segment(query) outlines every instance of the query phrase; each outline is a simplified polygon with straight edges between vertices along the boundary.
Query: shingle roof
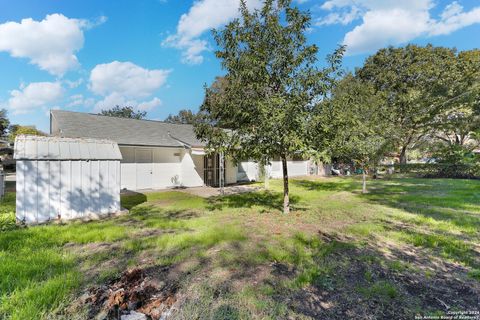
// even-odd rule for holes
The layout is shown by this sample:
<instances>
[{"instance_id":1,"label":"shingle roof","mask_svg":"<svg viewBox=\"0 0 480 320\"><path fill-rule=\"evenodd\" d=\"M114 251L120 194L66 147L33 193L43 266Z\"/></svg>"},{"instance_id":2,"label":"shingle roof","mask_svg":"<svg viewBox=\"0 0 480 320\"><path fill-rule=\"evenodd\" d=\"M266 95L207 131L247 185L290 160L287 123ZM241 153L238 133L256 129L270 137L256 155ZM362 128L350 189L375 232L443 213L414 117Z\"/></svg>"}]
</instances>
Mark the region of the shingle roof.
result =
<instances>
[{"instance_id":1,"label":"shingle roof","mask_svg":"<svg viewBox=\"0 0 480 320\"><path fill-rule=\"evenodd\" d=\"M130 119L105 116L100 115L59 110L51 110L53 120L57 125L58 132L52 132L52 134L64 137L81 138L110 139L121 145L159 146L172 147L179 147L185 144L189 146L198 147L206 145L196 138L192 125L180 124L172 124L159 121Z\"/></svg>"}]
</instances>

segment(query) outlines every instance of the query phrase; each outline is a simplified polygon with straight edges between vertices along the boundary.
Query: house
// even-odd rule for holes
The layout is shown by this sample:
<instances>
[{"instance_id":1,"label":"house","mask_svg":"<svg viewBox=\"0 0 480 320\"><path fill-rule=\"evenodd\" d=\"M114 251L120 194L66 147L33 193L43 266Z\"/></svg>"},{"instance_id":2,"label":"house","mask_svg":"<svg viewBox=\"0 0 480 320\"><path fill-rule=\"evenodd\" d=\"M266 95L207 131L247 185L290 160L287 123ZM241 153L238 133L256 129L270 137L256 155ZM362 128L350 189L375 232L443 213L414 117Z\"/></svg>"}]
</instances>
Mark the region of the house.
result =
<instances>
[{"instance_id":1,"label":"house","mask_svg":"<svg viewBox=\"0 0 480 320\"><path fill-rule=\"evenodd\" d=\"M121 163L121 187L131 190L158 189L177 187L218 186L220 181L220 158L219 154L207 155L204 149L206 144L196 138L192 125L167 123L159 121L119 118L100 115L59 110L52 110L50 118L50 135L71 138L82 138L105 139L118 143L123 159ZM241 162L237 165L230 159L226 157L224 168L224 178L225 184L232 184L242 181L259 180L259 169L257 164L252 161ZM310 171L310 162L299 159L295 159L288 162L290 176L301 175L308 175ZM281 177L281 161L273 161L269 172L272 177Z\"/></svg>"}]
</instances>

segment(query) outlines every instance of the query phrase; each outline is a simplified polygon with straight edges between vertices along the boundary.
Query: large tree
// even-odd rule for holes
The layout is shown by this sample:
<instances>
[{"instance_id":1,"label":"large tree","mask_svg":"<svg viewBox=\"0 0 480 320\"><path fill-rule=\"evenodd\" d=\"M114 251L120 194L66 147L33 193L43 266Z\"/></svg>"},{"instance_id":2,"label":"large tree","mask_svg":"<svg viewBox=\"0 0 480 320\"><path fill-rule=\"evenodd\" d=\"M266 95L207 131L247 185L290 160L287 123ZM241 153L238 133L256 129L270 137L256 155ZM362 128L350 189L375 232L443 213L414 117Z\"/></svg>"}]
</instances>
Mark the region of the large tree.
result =
<instances>
[{"instance_id":1,"label":"large tree","mask_svg":"<svg viewBox=\"0 0 480 320\"><path fill-rule=\"evenodd\" d=\"M445 102L445 110L437 116L435 126L435 132L434 137L448 146L453 146L455 145L472 149L478 146L478 133L480 133L480 49L459 52L456 61L456 71L454 74L455 79L454 83L455 97Z\"/></svg>"},{"instance_id":2,"label":"large tree","mask_svg":"<svg viewBox=\"0 0 480 320\"><path fill-rule=\"evenodd\" d=\"M198 116L191 110L187 109L183 109L179 111L177 115L169 114L169 115L164 121L168 123L181 124L194 124L197 120Z\"/></svg>"},{"instance_id":3,"label":"large tree","mask_svg":"<svg viewBox=\"0 0 480 320\"><path fill-rule=\"evenodd\" d=\"M238 159L249 158L265 163L275 158L280 158L283 166L283 181L284 191L283 212L288 213L290 209L287 159L296 155L307 154L311 149L306 140L306 130L311 111L316 101L327 92L326 78L329 70L320 70L316 67L318 47L307 43L306 37L311 21L310 14L292 6L290 0L266 0L260 10L248 11L245 1L241 1L240 9L241 17L233 21L220 30L214 30L213 34L219 48L216 54L226 72L225 81L226 85L222 87L222 99L218 98L218 87L207 88L204 102L200 109L201 121L196 126L197 135L207 141L208 147L213 150L227 152ZM331 60L337 63L344 50L336 51Z\"/></svg>"},{"instance_id":4,"label":"large tree","mask_svg":"<svg viewBox=\"0 0 480 320\"><path fill-rule=\"evenodd\" d=\"M330 98L325 100L318 104L316 114L324 139L328 141L328 145L324 145L322 149L327 151L331 159L347 163L351 163L362 169L363 177L363 192L367 192L366 183L366 176L371 169L375 168L378 163L390 149L389 138L391 134L390 125L385 119L384 115L387 111L383 94L375 90L371 84L363 82L348 73L338 84L334 89Z\"/></svg>"},{"instance_id":5,"label":"large tree","mask_svg":"<svg viewBox=\"0 0 480 320\"><path fill-rule=\"evenodd\" d=\"M386 95L389 112L385 115L395 129L393 138L398 146L400 153L400 163L407 163L407 151L425 136L431 132L437 116L445 110L447 101L456 95L455 79L456 69L456 50L442 47L409 45L401 48L395 48L391 47L380 50L375 54L367 59L363 67L357 71L357 75L363 80L373 85L376 90L381 91Z\"/></svg>"},{"instance_id":6,"label":"large tree","mask_svg":"<svg viewBox=\"0 0 480 320\"><path fill-rule=\"evenodd\" d=\"M146 118L147 114L147 112L146 111L136 110L132 107L130 106L119 107L118 105L113 108L109 109L105 109L100 112L101 115L109 116L114 117L128 118L135 119L142 119Z\"/></svg>"}]
</instances>

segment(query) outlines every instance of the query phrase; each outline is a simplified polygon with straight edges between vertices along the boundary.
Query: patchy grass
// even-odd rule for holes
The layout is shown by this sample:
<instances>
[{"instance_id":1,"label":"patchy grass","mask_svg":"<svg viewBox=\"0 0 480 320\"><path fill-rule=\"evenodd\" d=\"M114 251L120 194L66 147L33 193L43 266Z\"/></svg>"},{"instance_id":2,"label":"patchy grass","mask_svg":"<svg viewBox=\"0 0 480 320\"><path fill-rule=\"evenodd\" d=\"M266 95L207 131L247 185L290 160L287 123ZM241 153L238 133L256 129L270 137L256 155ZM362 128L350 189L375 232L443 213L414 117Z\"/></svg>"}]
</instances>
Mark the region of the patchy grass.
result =
<instances>
[{"instance_id":1,"label":"patchy grass","mask_svg":"<svg viewBox=\"0 0 480 320\"><path fill-rule=\"evenodd\" d=\"M72 318L71 314L88 319L88 314L76 312L77 299L86 289L110 282L127 269L163 267L157 275L164 282L172 281L179 287L173 317L179 319L235 319L320 318L339 319L352 318L412 318L416 313L433 314L445 312L445 303L458 310L472 310L478 307L480 258L480 181L436 179L393 179L371 181L369 194L360 194L361 183L354 178L333 179L292 179L291 188L293 212L288 216L281 213L281 181L272 181L271 190L206 199L178 191L150 193L133 193L122 197L122 205L131 212L124 216L86 223L79 222L23 228L14 225L14 194L9 193L0 205L0 318L23 319Z\"/></svg>"}]
</instances>

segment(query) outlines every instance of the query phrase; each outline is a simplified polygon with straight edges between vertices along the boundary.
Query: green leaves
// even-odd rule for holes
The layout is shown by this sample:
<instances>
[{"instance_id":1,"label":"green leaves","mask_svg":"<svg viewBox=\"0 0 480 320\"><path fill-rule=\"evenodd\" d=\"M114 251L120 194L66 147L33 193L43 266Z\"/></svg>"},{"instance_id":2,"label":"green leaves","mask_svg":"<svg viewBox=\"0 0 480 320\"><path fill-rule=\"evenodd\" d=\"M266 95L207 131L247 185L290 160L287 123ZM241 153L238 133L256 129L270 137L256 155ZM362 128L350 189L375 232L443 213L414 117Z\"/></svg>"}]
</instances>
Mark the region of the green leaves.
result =
<instances>
[{"instance_id":1,"label":"green leaves","mask_svg":"<svg viewBox=\"0 0 480 320\"><path fill-rule=\"evenodd\" d=\"M221 61L226 73L225 78L218 78L211 88L206 88L205 99L200 111L202 122L195 127L200 137L206 140L212 149L224 148L228 150L238 158L246 156L257 160L272 159L280 155L292 156L310 149L306 136L312 109L316 102L327 94L332 71L338 69L344 49L342 48L332 54L329 68L321 70L316 67L318 47L307 43L305 33L310 26L311 18L309 14L291 6L291 1L280 1L266 0L261 10L249 11L243 1L240 9L242 17L231 22L221 30L214 30L213 34L219 48L215 54ZM221 129L229 129L228 133Z\"/></svg>"},{"instance_id":2,"label":"green leaves","mask_svg":"<svg viewBox=\"0 0 480 320\"><path fill-rule=\"evenodd\" d=\"M318 131L323 131L323 145L316 148L328 150L333 159L349 163L353 162L357 165L366 168L376 164L386 151L391 134L388 122L385 116L385 97L370 84L362 81L349 73L338 83L332 92L332 96L318 105L316 111L318 115L317 122ZM325 113L329 113L329 117L324 117Z\"/></svg>"},{"instance_id":3,"label":"green leaves","mask_svg":"<svg viewBox=\"0 0 480 320\"><path fill-rule=\"evenodd\" d=\"M384 93L386 100L386 105L390 111L387 115L395 132L394 143L402 149L401 160L406 160L405 151L427 136L435 135L439 128L445 124L445 117L441 117L459 107L457 97L470 89L480 78L480 61L478 50L457 53L456 49L445 48L428 45L424 47L412 45L401 48L388 48L379 50L376 54L367 59L364 66L357 71L357 76L364 81L373 85L376 91Z\"/></svg>"},{"instance_id":4,"label":"green leaves","mask_svg":"<svg viewBox=\"0 0 480 320\"><path fill-rule=\"evenodd\" d=\"M129 106L125 106L121 107L117 105L117 106L114 107L110 109L106 109L101 111L100 114L102 115L114 117L128 118L137 119L142 119L146 118L148 112L144 111L135 111L133 107Z\"/></svg>"}]
</instances>

